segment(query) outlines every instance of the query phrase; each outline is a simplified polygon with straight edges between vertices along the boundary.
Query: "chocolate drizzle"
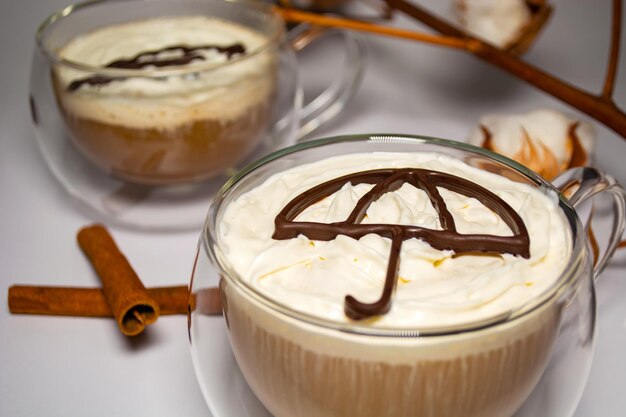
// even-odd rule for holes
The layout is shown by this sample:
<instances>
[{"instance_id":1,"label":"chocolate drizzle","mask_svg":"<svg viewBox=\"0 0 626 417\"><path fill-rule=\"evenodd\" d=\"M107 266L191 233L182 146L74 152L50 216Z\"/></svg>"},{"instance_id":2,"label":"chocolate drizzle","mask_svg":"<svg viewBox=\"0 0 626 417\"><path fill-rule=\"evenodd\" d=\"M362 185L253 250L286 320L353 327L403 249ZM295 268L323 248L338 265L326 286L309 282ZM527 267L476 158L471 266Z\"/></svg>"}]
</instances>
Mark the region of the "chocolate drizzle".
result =
<instances>
[{"instance_id":1,"label":"chocolate drizzle","mask_svg":"<svg viewBox=\"0 0 626 417\"><path fill-rule=\"evenodd\" d=\"M209 45L202 45L194 47L189 47L185 45L176 45L167 47L157 50L142 52L129 59L124 59L116 60L104 66L104 68L129 69L142 69L148 67L154 67L159 68L166 67L187 65L194 61L201 60L205 60L204 56L198 52L202 50L214 50L221 54L225 55L230 60L235 54L244 54L246 50L245 46L240 43L236 43L229 46ZM95 86L104 85L116 80L120 80L125 79L120 77L111 77L99 75L96 75L76 80L69 84L68 91L72 92L77 90L83 85L88 85ZM168 58L159 58L159 55L165 53L175 53L179 51L179 56L173 57L168 55Z\"/></svg>"},{"instance_id":2,"label":"chocolate drizzle","mask_svg":"<svg viewBox=\"0 0 626 417\"><path fill-rule=\"evenodd\" d=\"M452 250L458 253L478 252L507 253L530 258L530 241L527 229L519 214L502 199L482 186L465 179L446 173L424 169L410 168L382 169L354 173L325 182L302 193L289 202L276 217L273 239L282 240L294 238L301 234L313 240L329 241L341 234L356 239L372 233L391 239L392 243L383 291L379 300L371 304L360 302L350 295L346 295L344 309L347 316L356 320L387 313L391 306L391 298L395 290L400 261L400 250L404 240L415 238L423 240L438 250ZM361 224L370 205L386 193L398 190L405 182L425 191L438 215L442 230L437 230L411 225L381 224ZM484 234L461 234L457 232L454 220L437 188L442 187L454 192L476 199L499 216L512 231L513 236L500 236ZM354 185L365 183L376 185L359 200L345 221L331 223L325 223L294 221L306 208L340 190L347 183Z\"/></svg>"}]
</instances>

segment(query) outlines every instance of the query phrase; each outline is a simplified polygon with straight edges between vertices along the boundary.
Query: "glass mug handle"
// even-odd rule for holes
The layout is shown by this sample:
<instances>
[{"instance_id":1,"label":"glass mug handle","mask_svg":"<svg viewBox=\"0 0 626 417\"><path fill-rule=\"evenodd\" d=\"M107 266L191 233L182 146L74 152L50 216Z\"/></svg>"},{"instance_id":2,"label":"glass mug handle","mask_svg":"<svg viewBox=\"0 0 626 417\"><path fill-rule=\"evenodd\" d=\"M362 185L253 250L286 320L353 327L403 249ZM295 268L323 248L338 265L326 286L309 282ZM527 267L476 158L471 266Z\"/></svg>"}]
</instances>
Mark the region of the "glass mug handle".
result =
<instances>
[{"instance_id":1,"label":"glass mug handle","mask_svg":"<svg viewBox=\"0 0 626 417\"><path fill-rule=\"evenodd\" d=\"M300 118L300 126L297 137L299 141L323 124L339 114L357 91L363 77L365 66L365 46L361 37L356 34L341 30L301 24L288 31L289 42L293 50L297 53L318 40L331 37L339 38L343 42L344 56L344 63L340 72L326 89L302 108Z\"/></svg>"},{"instance_id":2,"label":"glass mug handle","mask_svg":"<svg viewBox=\"0 0 626 417\"><path fill-rule=\"evenodd\" d=\"M611 176L595 168L589 167L580 167L567 170L553 180L553 184L567 197L574 208L578 211L582 204L600 193L608 193L613 199L613 217L612 229L606 245L600 252L594 263L594 280L602 272L619 244L625 225L626 193L620 184Z\"/></svg>"}]
</instances>

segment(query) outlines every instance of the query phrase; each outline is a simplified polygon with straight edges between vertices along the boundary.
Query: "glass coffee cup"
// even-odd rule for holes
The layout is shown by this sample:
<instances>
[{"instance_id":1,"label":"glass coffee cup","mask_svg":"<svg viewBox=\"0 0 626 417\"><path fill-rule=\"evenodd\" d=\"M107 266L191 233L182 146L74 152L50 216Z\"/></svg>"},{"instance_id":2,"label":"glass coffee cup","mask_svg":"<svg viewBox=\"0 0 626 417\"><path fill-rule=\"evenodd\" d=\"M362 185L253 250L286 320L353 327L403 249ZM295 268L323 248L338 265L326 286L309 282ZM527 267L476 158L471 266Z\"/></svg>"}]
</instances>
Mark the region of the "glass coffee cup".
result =
<instances>
[{"instance_id":1,"label":"glass coffee cup","mask_svg":"<svg viewBox=\"0 0 626 417\"><path fill-rule=\"evenodd\" d=\"M513 161L479 148L456 142L411 136L363 135L314 141L277 152L246 168L225 185L210 208L202 236L190 289L196 295L218 283L212 268L219 270L219 282L230 343L238 365L249 386L264 406L275 416L433 416L529 416L534 415L571 416L582 393L589 369L595 334L595 305L594 280L613 253L624 227L624 191L613 179L592 168L581 168L566 172L555 182L564 190L568 190L569 200L549 183ZM274 174L334 155L433 152L460 160L469 165L529 186L556 199L560 215L564 218L569 239L569 255L564 269L551 285L533 298L489 319L439 327L378 327L367 321L345 321L321 318L272 299L235 273L231 263L224 255L220 231L225 209L240 196L258 187ZM586 235L575 210L601 191L614 198L614 225L604 250L594 267ZM191 347L196 373L207 402L212 403L207 387L215 376L209 372L212 359L206 357L214 338L206 330L214 319L203 315L202 297L197 295L195 308L189 317Z\"/></svg>"},{"instance_id":2,"label":"glass coffee cup","mask_svg":"<svg viewBox=\"0 0 626 417\"><path fill-rule=\"evenodd\" d=\"M339 38L345 56L341 68L331 85L318 97L302 108L302 90L293 43L299 38L298 48L303 48L302 29L286 33L284 23L269 5L258 2L232 2L217 0L125 0L121 1L93 1L70 6L52 15L39 27L31 74L31 103L32 117L41 150L52 171L73 197L116 222L140 226L153 225L157 228L182 221L171 202L176 199L179 210L186 195L192 205L211 188L212 192L234 172L246 163L281 147L289 145L341 111L359 85L363 69L363 47L353 36L341 31L328 30L316 38ZM157 202L135 217L119 207L143 200L148 196Z\"/></svg>"}]
</instances>

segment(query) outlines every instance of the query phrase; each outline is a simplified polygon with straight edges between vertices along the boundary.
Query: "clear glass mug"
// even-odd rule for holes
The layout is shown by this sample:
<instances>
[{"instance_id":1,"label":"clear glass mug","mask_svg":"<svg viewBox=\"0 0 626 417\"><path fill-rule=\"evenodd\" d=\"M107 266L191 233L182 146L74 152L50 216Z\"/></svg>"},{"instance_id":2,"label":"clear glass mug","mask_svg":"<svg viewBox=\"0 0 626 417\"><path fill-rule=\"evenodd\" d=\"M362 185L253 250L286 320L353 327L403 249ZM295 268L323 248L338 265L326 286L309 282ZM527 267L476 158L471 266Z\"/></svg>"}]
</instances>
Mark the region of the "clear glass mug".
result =
<instances>
[{"instance_id":1,"label":"clear glass mug","mask_svg":"<svg viewBox=\"0 0 626 417\"><path fill-rule=\"evenodd\" d=\"M69 6L48 18L38 29L31 71L30 99L32 118L40 148L51 170L73 197L104 214L115 216L102 200L123 187L139 191L132 195L154 193L155 186L178 185L177 195L163 198L164 202L177 200L197 182L212 179L213 191L240 167L272 151L291 144L340 112L358 88L364 68L364 48L358 38L346 32L334 30L323 31L316 39L331 38L333 47L342 48L344 57L340 69L326 90L304 107L295 48L305 48L313 37L303 36L303 29L286 33L284 21L265 3L213 0L97 0ZM179 38L168 39L181 28L167 21L141 27L141 35L133 34L128 25L152 18L211 18L211 22L186 20L184 25L198 31L223 30L241 37L244 47L216 42L211 48L184 50L189 45L195 46L191 29ZM123 38L127 49L106 48L80 45L68 46L69 42L96 30L117 26L104 36ZM112 221L142 224L146 217L127 220L120 215ZM228 58L211 61L211 52ZM130 41L117 34L120 30L129 32ZM154 42L161 35L167 40ZM206 183L196 188L207 189Z\"/></svg>"},{"instance_id":2,"label":"clear glass mug","mask_svg":"<svg viewBox=\"0 0 626 417\"><path fill-rule=\"evenodd\" d=\"M214 404L209 387L216 377L212 345L215 341L213 318L202 314L207 308L202 292L219 285L230 344L244 379L261 402L274 416L434 416L536 416L567 417L573 414L584 388L592 357L595 333L595 302L594 281L612 255L624 229L625 192L614 179L593 168L579 168L565 172L555 182L568 191L569 200L551 184L514 161L477 147L453 141L405 135L360 135L311 141L276 152L245 168L224 186L210 207L202 234L190 287L197 303L189 314L189 331L194 368L207 403ZM216 232L225 207L237 197L261 184L274 173L331 156L363 152L435 152L459 159L468 164L534 187L544 193L558 193L559 205L571 234L571 257L567 266L553 286L537 298L486 325L424 332L419 329L381 330L356 322L347 324L316 318L272 301L239 278L220 256L220 241ZM605 193L614 198L613 229L595 266L585 231L575 209L598 193Z\"/></svg>"}]
</instances>

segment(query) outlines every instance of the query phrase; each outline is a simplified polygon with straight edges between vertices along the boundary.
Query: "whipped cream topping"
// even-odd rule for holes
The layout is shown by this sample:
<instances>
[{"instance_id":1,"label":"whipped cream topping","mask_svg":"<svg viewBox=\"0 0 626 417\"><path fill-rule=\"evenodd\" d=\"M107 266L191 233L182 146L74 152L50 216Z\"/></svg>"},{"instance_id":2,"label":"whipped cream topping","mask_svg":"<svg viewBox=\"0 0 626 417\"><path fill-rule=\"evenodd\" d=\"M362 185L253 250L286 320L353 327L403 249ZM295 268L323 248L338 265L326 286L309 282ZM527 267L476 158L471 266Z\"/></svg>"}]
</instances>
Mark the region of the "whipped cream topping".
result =
<instances>
[{"instance_id":1,"label":"whipped cream topping","mask_svg":"<svg viewBox=\"0 0 626 417\"><path fill-rule=\"evenodd\" d=\"M203 57L178 68L187 69L183 75L157 76L159 69L155 69L155 77L128 77L97 85L84 84L74 91L67 91L72 83L98 74L63 67L57 68L59 83L57 89L66 110L80 117L110 124L139 128L170 128L201 119L233 119L249 108L267 99L273 92L276 74L272 48L260 51L270 40L262 34L236 23L205 16L182 16L141 20L101 28L74 38L59 51L58 55L65 60L96 67L104 67L114 61L130 59L142 53L180 45L192 48L205 45L227 47L240 43L245 50L246 59L236 60L241 54L232 55L234 61L224 66L218 65L229 61L228 54L212 49L204 49L193 52ZM157 59L171 59L178 57L179 51L167 51L157 55ZM152 68L148 67L138 71L144 74ZM189 71L198 67L198 73ZM214 69L203 69L212 65Z\"/></svg>"},{"instance_id":2,"label":"whipped cream topping","mask_svg":"<svg viewBox=\"0 0 626 417\"><path fill-rule=\"evenodd\" d=\"M498 195L520 214L529 232L531 257L527 259L511 255L466 254L455 256L454 252L437 250L421 240L411 239L404 241L401 249L398 282L391 309L387 314L368 320L372 326L391 328L455 326L480 320L487 320L521 306L536 297L554 284L567 263L570 250L569 232L554 195L548 196L526 185L471 167L456 159L432 153L369 153L334 157L288 170L274 175L261 185L227 204L218 225L219 257L250 285L277 302L306 313L340 322L350 321L344 313L344 297L349 294L363 302L373 302L379 298L383 287L391 243L390 239L371 234L357 240L341 235L331 241L314 241L302 236L288 240L273 240L274 218L291 199L314 186L334 178L354 172L383 168L417 167L440 171L472 180ZM436 213L425 192L405 183L399 190L386 194L369 207L364 223L410 224L441 230ZM513 234L504 221L476 200L438 186L460 233L481 233L505 236ZM372 188L370 184L347 185L341 190L306 209L296 220L324 222L340 221L346 218L359 198Z\"/></svg>"}]
</instances>

